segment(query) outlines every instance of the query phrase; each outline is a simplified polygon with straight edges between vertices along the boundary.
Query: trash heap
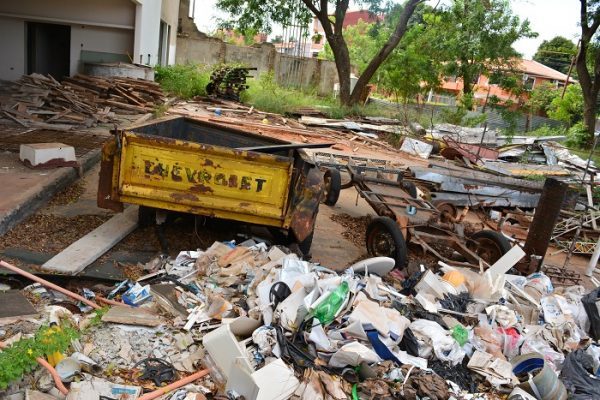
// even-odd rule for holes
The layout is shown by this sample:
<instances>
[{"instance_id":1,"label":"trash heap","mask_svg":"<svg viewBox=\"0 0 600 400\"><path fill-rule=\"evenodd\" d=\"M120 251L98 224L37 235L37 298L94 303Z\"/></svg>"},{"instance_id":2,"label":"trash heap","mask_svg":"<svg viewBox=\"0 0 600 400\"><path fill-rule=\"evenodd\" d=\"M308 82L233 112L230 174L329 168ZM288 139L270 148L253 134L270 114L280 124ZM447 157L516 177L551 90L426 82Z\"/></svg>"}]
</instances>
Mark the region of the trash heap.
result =
<instances>
[{"instance_id":1,"label":"trash heap","mask_svg":"<svg viewBox=\"0 0 600 400\"><path fill-rule=\"evenodd\" d=\"M36 372L22 377L0 369L0 385L9 381L5 396L34 388L53 398L81 399L108 398L151 400L155 398L172 399L357 399L583 399L600 398L600 346L600 318L597 305L600 288L586 294L583 286L557 287L542 272L526 277L508 274L520 252L510 252L483 273L442 264L437 272L421 267L403 279L394 269L394 260L384 257L365 259L339 272L301 259L285 248L249 240L240 244L216 242L204 251L183 251L175 259L157 258L144 265L144 276L115 285L81 289L85 302L72 300L79 295L50 288L44 280L21 291L35 302L38 315L0 326L0 365L22 350ZM35 368L35 360L53 365L45 369ZM93 311L101 301L111 307ZM33 345L36 340L46 343L46 347Z\"/></svg>"}]
</instances>

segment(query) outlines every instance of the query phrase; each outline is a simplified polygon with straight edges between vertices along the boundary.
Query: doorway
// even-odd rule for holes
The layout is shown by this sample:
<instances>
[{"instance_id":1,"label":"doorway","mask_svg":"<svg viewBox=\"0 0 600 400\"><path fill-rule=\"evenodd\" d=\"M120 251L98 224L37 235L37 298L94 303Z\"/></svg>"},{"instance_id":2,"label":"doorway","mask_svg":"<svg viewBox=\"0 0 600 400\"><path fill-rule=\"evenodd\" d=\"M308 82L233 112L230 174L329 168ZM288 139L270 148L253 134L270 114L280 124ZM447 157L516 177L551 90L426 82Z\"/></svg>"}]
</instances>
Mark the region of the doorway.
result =
<instances>
[{"instance_id":1,"label":"doorway","mask_svg":"<svg viewBox=\"0 0 600 400\"><path fill-rule=\"evenodd\" d=\"M165 22L161 20L160 24L159 37L158 65L164 66L168 65L169 60L169 50L170 36L171 32L170 31L171 27Z\"/></svg>"},{"instance_id":2,"label":"doorway","mask_svg":"<svg viewBox=\"0 0 600 400\"><path fill-rule=\"evenodd\" d=\"M49 74L53 77L58 80L70 75L70 56L71 28L67 25L62 25L45 23L27 22L27 73Z\"/></svg>"}]
</instances>

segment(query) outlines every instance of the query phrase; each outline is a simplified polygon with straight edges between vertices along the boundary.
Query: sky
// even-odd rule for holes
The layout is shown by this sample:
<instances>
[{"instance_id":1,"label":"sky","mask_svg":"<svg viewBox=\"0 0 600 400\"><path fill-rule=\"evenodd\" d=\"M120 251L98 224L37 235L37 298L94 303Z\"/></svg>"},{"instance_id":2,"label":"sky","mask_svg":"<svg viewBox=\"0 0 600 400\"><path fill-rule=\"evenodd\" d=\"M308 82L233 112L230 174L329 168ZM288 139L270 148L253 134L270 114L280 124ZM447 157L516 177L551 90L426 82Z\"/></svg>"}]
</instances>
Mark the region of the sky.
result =
<instances>
[{"instance_id":1,"label":"sky","mask_svg":"<svg viewBox=\"0 0 600 400\"><path fill-rule=\"evenodd\" d=\"M560 35L565 37L576 43L580 32L578 24L579 15L579 0L511 0L513 12L522 19L529 19L532 30L538 33L538 37L531 39L523 39L515 43L514 47L528 59L532 58L541 42ZM197 5L195 21L201 31L210 33L215 30L218 18L226 18L226 14L217 10L215 6L216 0L197 0ZM428 0L435 5L438 0ZM360 9L355 4L351 9Z\"/></svg>"}]
</instances>

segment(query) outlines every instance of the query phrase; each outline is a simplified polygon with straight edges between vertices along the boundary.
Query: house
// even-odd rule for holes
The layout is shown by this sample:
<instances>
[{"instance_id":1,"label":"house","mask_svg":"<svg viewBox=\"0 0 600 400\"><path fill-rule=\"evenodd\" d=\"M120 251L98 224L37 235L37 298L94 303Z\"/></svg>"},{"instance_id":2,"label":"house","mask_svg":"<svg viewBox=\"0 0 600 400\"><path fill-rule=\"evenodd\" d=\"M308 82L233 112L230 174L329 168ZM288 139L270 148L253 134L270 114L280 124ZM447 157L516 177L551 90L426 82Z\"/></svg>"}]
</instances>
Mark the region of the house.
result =
<instances>
[{"instance_id":1,"label":"house","mask_svg":"<svg viewBox=\"0 0 600 400\"><path fill-rule=\"evenodd\" d=\"M545 83L549 83L553 85L557 88L562 87L567 83L567 75L544 65L536 61L532 60L519 59L515 61L514 66L505 72L515 74L521 77L525 89L532 90ZM481 74L474 79L473 94L478 103L485 104L490 97L495 96L499 99L500 103L505 103L509 100L516 103L520 100L513 94L502 88L497 84L491 82L488 76ZM461 93L463 89L463 81L452 76L443 77L442 83L438 91L438 97L433 92L429 94L428 102L442 102L439 95L449 94L455 97ZM574 83L577 81L569 77L569 83Z\"/></svg>"},{"instance_id":2,"label":"house","mask_svg":"<svg viewBox=\"0 0 600 400\"><path fill-rule=\"evenodd\" d=\"M83 72L85 63L132 62L151 66L172 64L175 60L176 32L178 20L179 0L17 0L19 1L0 1L0 80L15 80L24 74L36 73L50 74L57 79Z\"/></svg>"}]
</instances>

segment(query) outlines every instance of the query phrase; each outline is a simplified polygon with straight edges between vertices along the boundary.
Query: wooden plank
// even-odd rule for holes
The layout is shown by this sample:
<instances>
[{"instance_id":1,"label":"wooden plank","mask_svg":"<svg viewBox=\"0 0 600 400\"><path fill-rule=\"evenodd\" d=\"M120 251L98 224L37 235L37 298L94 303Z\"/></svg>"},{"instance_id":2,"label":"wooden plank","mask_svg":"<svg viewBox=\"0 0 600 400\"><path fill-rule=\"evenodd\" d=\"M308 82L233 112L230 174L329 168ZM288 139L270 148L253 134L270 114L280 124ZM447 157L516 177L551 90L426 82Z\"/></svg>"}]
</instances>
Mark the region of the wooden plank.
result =
<instances>
[{"instance_id":1,"label":"wooden plank","mask_svg":"<svg viewBox=\"0 0 600 400\"><path fill-rule=\"evenodd\" d=\"M102 316L102 321L123 324L149 326L154 327L161 324L161 320L159 316L146 309L137 307L135 308L124 306L114 306L108 310L108 312Z\"/></svg>"},{"instance_id":2,"label":"wooden plank","mask_svg":"<svg viewBox=\"0 0 600 400\"><path fill-rule=\"evenodd\" d=\"M42 266L43 269L68 274L75 274L81 271L105 253L136 228L138 221L138 206L130 206L123 213L117 214L100 226L73 243Z\"/></svg>"},{"instance_id":3,"label":"wooden plank","mask_svg":"<svg viewBox=\"0 0 600 400\"><path fill-rule=\"evenodd\" d=\"M593 195L591 185L585 185L586 192L588 203L588 205L592 208L594 208L593 197ZM595 219L593 217L592 220L592 226L595 231L597 231L598 227ZM589 213L593 216L592 212Z\"/></svg>"}]
</instances>

